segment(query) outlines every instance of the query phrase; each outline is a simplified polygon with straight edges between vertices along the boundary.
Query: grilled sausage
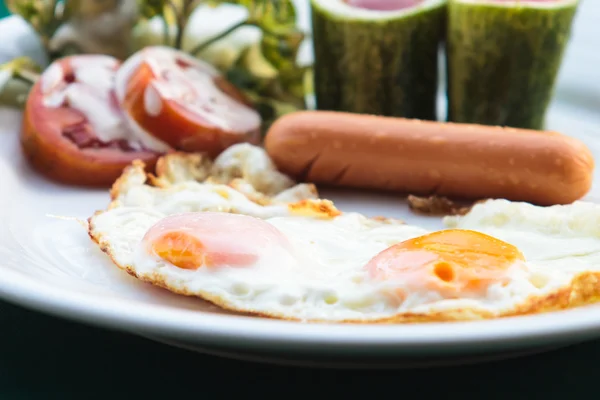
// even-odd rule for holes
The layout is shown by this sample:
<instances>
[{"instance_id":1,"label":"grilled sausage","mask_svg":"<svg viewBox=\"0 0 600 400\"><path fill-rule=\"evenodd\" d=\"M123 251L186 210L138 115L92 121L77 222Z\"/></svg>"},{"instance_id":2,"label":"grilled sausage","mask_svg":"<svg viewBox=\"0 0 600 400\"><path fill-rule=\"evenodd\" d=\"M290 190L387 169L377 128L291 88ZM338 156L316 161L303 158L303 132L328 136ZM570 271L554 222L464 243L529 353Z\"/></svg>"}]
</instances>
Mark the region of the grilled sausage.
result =
<instances>
[{"instance_id":1,"label":"grilled sausage","mask_svg":"<svg viewBox=\"0 0 600 400\"><path fill-rule=\"evenodd\" d=\"M281 171L299 180L342 187L383 190L421 195L438 195L464 199L503 198L514 201L525 201L540 205L567 204L579 199L591 189L594 161L589 149L579 140L555 132L427 121L323 111L301 111L284 116L272 125L265 139L265 149Z\"/></svg>"}]
</instances>

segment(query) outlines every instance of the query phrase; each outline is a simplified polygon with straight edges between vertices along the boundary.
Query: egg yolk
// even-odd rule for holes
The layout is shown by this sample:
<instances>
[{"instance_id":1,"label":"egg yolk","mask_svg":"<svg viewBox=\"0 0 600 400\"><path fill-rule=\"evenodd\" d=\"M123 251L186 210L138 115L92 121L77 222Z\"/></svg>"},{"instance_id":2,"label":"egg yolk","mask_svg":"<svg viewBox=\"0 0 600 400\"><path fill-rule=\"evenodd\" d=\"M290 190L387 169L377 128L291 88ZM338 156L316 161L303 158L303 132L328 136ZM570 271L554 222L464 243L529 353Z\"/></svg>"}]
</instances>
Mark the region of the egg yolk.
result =
<instances>
[{"instance_id":1,"label":"egg yolk","mask_svg":"<svg viewBox=\"0 0 600 400\"><path fill-rule=\"evenodd\" d=\"M415 289L424 289L436 291L445 297L459 297L463 295L484 293L491 284L507 282L508 272L514 265L520 265L525 257L515 246L485 234L469 230L452 229L434 232L399 243L383 251L370 260L366 267L371 277L378 280L395 280L401 282L405 292ZM395 295L403 297L404 293L396 292Z\"/></svg>"},{"instance_id":2,"label":"egg yolk","mask_svg":"<svg viewBox=\"0 0 600 400\"><path fill-rule=\"evenodd\" d=\"M243 215L212 212L201 212L173 215L163 219L150 228L143 238L143 242L148 252L175 266L183 269L194 270L204 267L217 267L221 266L242 267L254 264L273 247L282 248L288 246L287 240L275 227L260 219Z\"/></svg>"},{"instance_id":3,"label":"egg yolk","mask_svg":"<svg viewBox=\"0 0 600 400\"><path fill-rule=\"evenodd\" d=\"M192 234L185 232L169 232L157 239L152 245L152 252L164 260L182 269L197 269L201 267L208 267L221 265L240 266L249 265L255 262L258 258L257 254L239 253L230 253L226 251L212 251L206 248L202 241Z\"/></svg>"}]
</instances>

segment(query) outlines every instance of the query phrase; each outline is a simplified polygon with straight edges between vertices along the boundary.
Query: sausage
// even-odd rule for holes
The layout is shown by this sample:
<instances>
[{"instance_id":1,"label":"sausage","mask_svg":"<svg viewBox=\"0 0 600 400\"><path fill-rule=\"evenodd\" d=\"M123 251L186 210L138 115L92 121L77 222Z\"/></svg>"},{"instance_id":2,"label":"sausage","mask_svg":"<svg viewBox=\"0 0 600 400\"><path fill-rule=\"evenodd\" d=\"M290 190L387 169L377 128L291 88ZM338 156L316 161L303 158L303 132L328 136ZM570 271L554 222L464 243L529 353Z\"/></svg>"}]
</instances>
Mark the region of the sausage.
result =
<instances>
[{"instance_id":1,"label":"sausage","mask_svg":"<svg viewBox=\"0 0 600 400\"><path fill-rule=\"evenodd\" d=\"M116 82L116 90L117 98L131 124L141 128L176 150L191 152L203 152L214 157L231 145L243 142L258 144L260 137L261 118L257 111L251 108L243 93L230 83L211 65L178 50L162 46L150 46L139 51L127 59L117 73Z\"/></svg>"},{"instance_id":2,"label":"sausage","mask_svg":"<svg viewBox=\"0 0 600 400\"><path fill-rule=\"evenodd\" d=\"M283 116L270 127L265 139L265 149L279 169L297 180L342 187L383 190L421 195L437 195L470 200L496 198L528 202L539 205L568 204L583 197L591 188L594 165L593 156L588 148L579 140L554 132L428 121L324 111L300 111Z\"/></svg>"},{"instance_id":3,"label":"sausage","mask_svg":"<svg viewBox=\"0 0 600 400\"><path fill-rule=\"evenodd\" d=\"M151 168L165 148L156 145L150 140L139 141L137 136L130 131L114 98L113 79L121 62L111 57L102 55L77 55L58 59L49 66L32 88L26 102L23 118L20 140L24 155L35 170L54 181L72 185L109 187L128 165L137 159L142 160Z\"/></svg>"}]
</instances>

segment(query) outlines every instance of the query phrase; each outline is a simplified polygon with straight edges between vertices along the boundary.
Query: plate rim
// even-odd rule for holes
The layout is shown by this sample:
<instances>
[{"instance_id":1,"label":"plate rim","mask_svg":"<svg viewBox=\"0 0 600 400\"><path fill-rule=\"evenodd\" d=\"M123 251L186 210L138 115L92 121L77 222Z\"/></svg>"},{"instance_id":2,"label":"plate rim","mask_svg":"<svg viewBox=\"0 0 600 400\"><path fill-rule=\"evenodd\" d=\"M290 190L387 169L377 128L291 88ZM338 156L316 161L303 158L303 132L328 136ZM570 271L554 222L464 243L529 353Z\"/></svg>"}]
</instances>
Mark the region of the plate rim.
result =
<instances>
[{"instance_id":1,"label":"plate rim","mask_svg":"<svg viewBox=\"0 0 600 400\"><path fill-rule=\"evenodd\" d=\"M529 344L539 344L545 341L578 340L600 335L600 306L588 306L543 314L513 317L492 320L464 322L378 325L318 324L266 319L247 316L212 314L134 301L126 304L122 299L103 298L99 301L96 294L85 294L73 291L63 291L35 278L29 277L2 265L0 277L0 298L45 313L86 323L135 332L166 334L175 338L193 338L200 342L235 342L242 347L249 345L260 346L284 346L289 350L319 347L331 351L346 349L362 350L403 349L418 351L425 349L438 351L470 348L474 345L482 347L519 347Z\"/></svg>"}]
</instances>

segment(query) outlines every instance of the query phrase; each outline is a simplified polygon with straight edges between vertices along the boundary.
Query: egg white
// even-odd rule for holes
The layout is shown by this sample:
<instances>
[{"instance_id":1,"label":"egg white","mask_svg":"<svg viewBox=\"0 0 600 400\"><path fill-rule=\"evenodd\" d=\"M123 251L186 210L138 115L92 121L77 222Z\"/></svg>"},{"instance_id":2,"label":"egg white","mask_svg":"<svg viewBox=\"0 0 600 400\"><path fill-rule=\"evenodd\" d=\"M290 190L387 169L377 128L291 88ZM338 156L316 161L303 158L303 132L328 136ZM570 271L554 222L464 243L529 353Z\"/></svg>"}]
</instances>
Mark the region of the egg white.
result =
<instances>
[{"instance_id":1,"label":"egg white","mask_svg":"<svg viewBox=\"0 0 600 400\"><path fill-rule=\"evenodd\" d=\"M489 234L514 245L526 256L526 269L511 269L509 284L492 284L484 295L445 300L435 291L410 289L404 302L400 302L389 296L389 290L403 286L402 282L378 282L370 279L363 267L376 254L394 244L430 232L423 228L392 221L377 221L356 213L345 213L334 218L319 219L294 216L282 205L261 206L253 203L249 208L244 196L215 196L215 191L223 189L221 185L204 184L193 188L150 198L131 196L126 204L96 215L91 220L90 233L111 256L116 264L144 280L166 287L175 292L202 297L230 309L298 320L357 321L379 320L406 313L427 315L452 310L471 310L500 315L525 303L534 296L548 295L568 285L579 272L600 271L600 205L586 203L542 208L523 203L513 203L503 200L492 200L476 205L466 216L445 218L444 222L448 227L474 230ZM146 252L142 244L142 237L152 225L169 215L192 211L229 211L237 209L264 220L278 229L289 239L295 250L294 255L284 252L268 253L255 264L245 268L201 268L195 271L180 269Z\"/></svg>"},{"instance_id":2,"label":"egg white","mask_svg":"<svg viewBox=\"0 0 600 400\"><path fill-rule=\"evenodd\" d=\"M245 195L227 185L219 184L209 184L190 181L167 188L158 189L143 185L133 186L119 197L117 207L131 207L156 211L165 216L178 213L208 211L236 213L262 218L290 214L287 203L277 203L266 205L261 205L251 200Z\"/></svg>"}]
</instances>

